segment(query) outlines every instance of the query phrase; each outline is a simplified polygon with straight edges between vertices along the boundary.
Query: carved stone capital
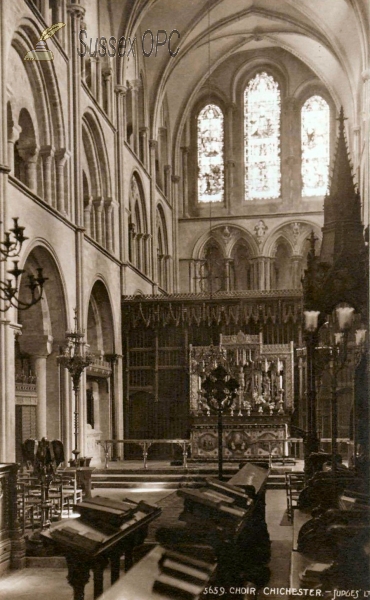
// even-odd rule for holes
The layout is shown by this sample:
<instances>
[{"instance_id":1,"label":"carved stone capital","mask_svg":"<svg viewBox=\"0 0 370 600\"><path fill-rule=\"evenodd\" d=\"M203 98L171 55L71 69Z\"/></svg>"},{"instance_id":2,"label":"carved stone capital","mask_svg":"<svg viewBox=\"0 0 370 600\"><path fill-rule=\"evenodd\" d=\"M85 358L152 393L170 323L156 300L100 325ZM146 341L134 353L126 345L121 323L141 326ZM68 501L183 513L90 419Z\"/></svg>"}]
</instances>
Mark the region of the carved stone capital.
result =
<instances>
[{"instance_id":1,"label":"carved stone capital","mask_svg":"<svg viewBox=\"0 0 370 600\"><path fill-rule=\"evenodd\" d=\"M116 86L115 84L114 90L117 95L121 95L125 96L127 93L128 89L127 87L123 85L117 84Z\"/></svg>"},{"instance_id":2,"label":"carved stone capital","mask_svg":"<svg viewBox=\"0 0 370 600\"><path fill-rule=\"evenodd\" d=\"M67 7L67 12L70 13L73 18L83 18L86 12L84 7L78 4L68 4Z\"/></svg>"},{"instance_id":3,"label":"carved stone capital","mask_svg":"<svg viewBox=\"0 0 370 600\"><path fill-rule=\"evenodd\" d=\"M171 181L176 184L178 184L180 181L180 176L178 175L172 175L171 177Z\"/></svg>"},{"instance_id":4,"label":"carved stone capital","mask_svg":"<svg viewBox=\"0 0 370 600\"><path fill-rule=\"evenodd\" d=\"M150 139L149 142L149 147L152 151L153 150L157 149L158 145L158 141L154 139Z\"/></svg>"}]
</instances>

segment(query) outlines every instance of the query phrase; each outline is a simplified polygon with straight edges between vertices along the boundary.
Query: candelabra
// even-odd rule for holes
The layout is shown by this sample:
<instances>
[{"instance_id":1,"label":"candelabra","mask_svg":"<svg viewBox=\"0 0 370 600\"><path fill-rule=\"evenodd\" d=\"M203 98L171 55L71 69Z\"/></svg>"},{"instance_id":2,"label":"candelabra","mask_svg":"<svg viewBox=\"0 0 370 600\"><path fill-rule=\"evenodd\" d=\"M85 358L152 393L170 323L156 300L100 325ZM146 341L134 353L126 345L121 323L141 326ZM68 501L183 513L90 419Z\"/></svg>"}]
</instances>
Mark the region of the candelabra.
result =
<instances>
[{"instance_id":1,"label":"candelabra","mask_svg":"<svg viewBox=\"0 0 370 600\"><path fill-rule=\"evenodd\" d=\"M239 385L238 381L230 376L226 368L221 363L204 378L201 384L202 394L205 400L208 409L217 413L218 419L218 476L221 481L223 478L223 456L222 445L223 423L223 415L232 405L236 397Z\"/></svg>"},{"instance_id":2,"label":"candelabra","mask_svg":"<svg viewBox=\"0 0 370 600\"><path fill-rule=\"evenodd\" d=\"M19 310L26 310L40 301L42 297L42 293L44 285L47 280L43 275L42 268L37 268L37 274L36 278L33 274L28 274L28 284L25 285L31 291L31 297L29 301L20 301L18 294L19 277L26 271L18 267L19 261L13 261L13 269L7 271L12 277L4 281L0 281L0 299L5 302L4 307L0 307L0 312L6 312L12 306ZM25 227L19 226L18 222L18 218L13 218L14 224L13 228L9 231L5 233L5 240L0 242L0 262L4 262L9 259L19 257L23 244L28 238L24 236Z\"/></svg>"},{"instance_id":3,"label":"candelabra","mask_svg":"<svg viewBox=\"0 0 370 600\"><path fill-rule=\"evenodd\" d=\"M337 468L338 409L338 384L340 373L345 369L351 366L355 369L366 349L366 330L360 326L354 333L353 326L355 318L355 308L343 304L338 306L323 324L319 323L319 311L308 310L304 312L305 320L305 328L308 335L309 344L307 348L308 390L309 407L308 418L310 451L318 450L318 443L316 425L316 378L327 374L330 382L331 406L331 454L332 472L335 486L335 479Z\"/></svg>"},{"instance_id":4,"label":"candelabra","mask_svg":"<svg viewBox=\"0 0 370 600\"><path fill-rule=\"evenodd\" d=\"M86 345L84 339L84 331L78 329L77 311L75 308L75 315L74 319L75 325L74 331L66 332L66 345L63 353L57 357L58 362L61 366L66 368L69 372L71 376L75 400L74 415L74 444L75 448L72 452L75 460L70 463L77 466L77 460L80 453L78 449L79 415L78 395L79 393L81 376L83 372L93 361L93 356L86 353Z\"/></svg>"}]
</instances>

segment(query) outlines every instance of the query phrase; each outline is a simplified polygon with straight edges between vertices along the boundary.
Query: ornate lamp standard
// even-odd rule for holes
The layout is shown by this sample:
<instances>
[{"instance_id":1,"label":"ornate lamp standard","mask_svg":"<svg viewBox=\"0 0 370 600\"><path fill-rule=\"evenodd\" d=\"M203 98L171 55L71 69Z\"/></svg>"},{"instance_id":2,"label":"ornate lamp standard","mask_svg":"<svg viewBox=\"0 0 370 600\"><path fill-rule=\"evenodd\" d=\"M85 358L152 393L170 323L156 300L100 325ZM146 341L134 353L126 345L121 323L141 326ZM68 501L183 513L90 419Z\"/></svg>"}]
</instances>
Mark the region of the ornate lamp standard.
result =
<instances>
[{"instance_id":1,"label":"ornate lamp standard","mask_svg":"<svg viewBox=\"0 0 370 600\"><path fill-rule=\"evenodd\" d=\"M337 306L326 322L320 327L319 319L320 311L305 311L306 326L309 325L314 341L312 348L312 357L307 352L307 360L309 372L307 377L310 377L310 371L319 376L325 373L329 375L331 404L331 452L332 472L334 480L334 486L337 469L338 408L338 387L340 372L349 367L356 368L358 363L366 349L366 330L361 328L353 332L353 327L356 317L354 308L343 304ZM315 408L312 413L315 420L312 424L311 433L316 431ZM309 359L313 363L309 366Z\"/></svg>"},{"instance_id":2,"label":"ornate lamp standard","mask_svg":"<svg viewBox=\"0 0 370 600\"><path fill-rule=\"evenodd\" d=\"M75 449L71 452L74 456L74 465L77 466L77 460L81 450L78 450L79 416L78 396L80 387L80 380L83 372L93 361L93 356L86 353L86 345L84 339L84 331L78 329L77 309L75 309L75 318L74 316L75 326L74 331L66 332L66 345L63 353L57 357L58 363L69 371L72 379L72 383L75 400L74 415L74 443Z\"/></svg>"}]
</instances>

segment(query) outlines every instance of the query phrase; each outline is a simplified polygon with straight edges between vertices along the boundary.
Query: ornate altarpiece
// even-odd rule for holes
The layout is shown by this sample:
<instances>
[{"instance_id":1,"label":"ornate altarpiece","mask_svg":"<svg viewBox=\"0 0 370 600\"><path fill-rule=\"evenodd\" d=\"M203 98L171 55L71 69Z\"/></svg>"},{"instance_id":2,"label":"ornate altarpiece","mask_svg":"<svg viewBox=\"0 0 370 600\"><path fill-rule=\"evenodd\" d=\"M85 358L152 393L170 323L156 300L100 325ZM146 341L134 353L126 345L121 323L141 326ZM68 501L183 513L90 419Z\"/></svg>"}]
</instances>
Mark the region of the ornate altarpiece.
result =
<instances>
[{"instance_id":1,"label":"ornate altarpiece","mask_svg":"<svg viewBox=\"0 0 370 600\"><path fill-rule=\"evenodd\" d=\"M238 380L239 388L236 400L223 419L223 451L225 460L238 460L287 455L286 443L282 441L288 437L289 432L290 416L293 409L294 388L294 347L293 342L286 344L263 344L262 334L256 335L248 335L240 331L237 335L220 335L220 346L190 346L190 387L191 441L191 459L212 460L217 459L217 415L211 412L202 396L201 381L218 363L225 365L231 376Z\"/></svg>"}]
</instances>

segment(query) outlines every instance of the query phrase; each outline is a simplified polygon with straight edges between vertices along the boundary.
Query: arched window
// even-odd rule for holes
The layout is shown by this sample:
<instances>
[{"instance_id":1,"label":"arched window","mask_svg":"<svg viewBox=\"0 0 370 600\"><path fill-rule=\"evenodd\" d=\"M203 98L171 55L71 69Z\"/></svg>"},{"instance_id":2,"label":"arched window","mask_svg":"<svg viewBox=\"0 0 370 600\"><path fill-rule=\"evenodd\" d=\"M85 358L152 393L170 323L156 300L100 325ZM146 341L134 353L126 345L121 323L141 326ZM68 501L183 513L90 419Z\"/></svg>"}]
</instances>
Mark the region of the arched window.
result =
<instances>
[{"instance_id":1,"label":"arched window","mask_svg":"<svg viewBox=\"0 0 370 600\"><path fill-rule=\"evenodd\" d=\"M304 104L301 111L301 139L302 165L301 169L302 177L302 196L312 196L323 195L327 192L329 171L329 150L330 128L330 111L328 103L320 96L316 95L309 98Z\"/></svg>"},{"instance_id":2,"label":"arched window","mask_svg":"<svg viewBox=\"0 0 370 600\"><path fill-rule=\"evenodd\" d=\"M161 207L158 207L157 212L157 217L156 221L157 229L157 271L158 283L161 288L167 290L168 286L168 244L166 224L165 218Z\"/></svg>"},{"instance_id":3,"label":"arched window","mask_svg":"<svg viewBox=\"0 0 370 600\"><path fill-rule=\"evenodd\" d=\"M245 134L244 138L245 158L245 180L246 200L276 198L280 197L281 179L280 138L280 121L281 107L280 90L278 84L273 77L264 72L260 72L254 78L249 81L244 93L244 112Z\"/></svg>"},{"instance_id":4,"label":"arched window","mask_svg":"<svg viewBox=\"0 0 370 600\"><path fill-rule=\"evenodd\" d=\"M208 104L200 111L197 121L198 172L198 202L216 202L223 201L224 197L224 118L221 109L216 105L212 104Z\"/></svg>"},{"instance_id":5,"label":"arched window","mask_svg":"<svg viewBox=\"0 0 370 600\"><path fill-rule=\"evenodd\" d=\"M130 193L130 203L129 236L129 259L135 267L147 275L149 270L148 257L148 239L146 213L143 193L141 183L135 175L131 178Z\"/></svg>"}]
</instances>

